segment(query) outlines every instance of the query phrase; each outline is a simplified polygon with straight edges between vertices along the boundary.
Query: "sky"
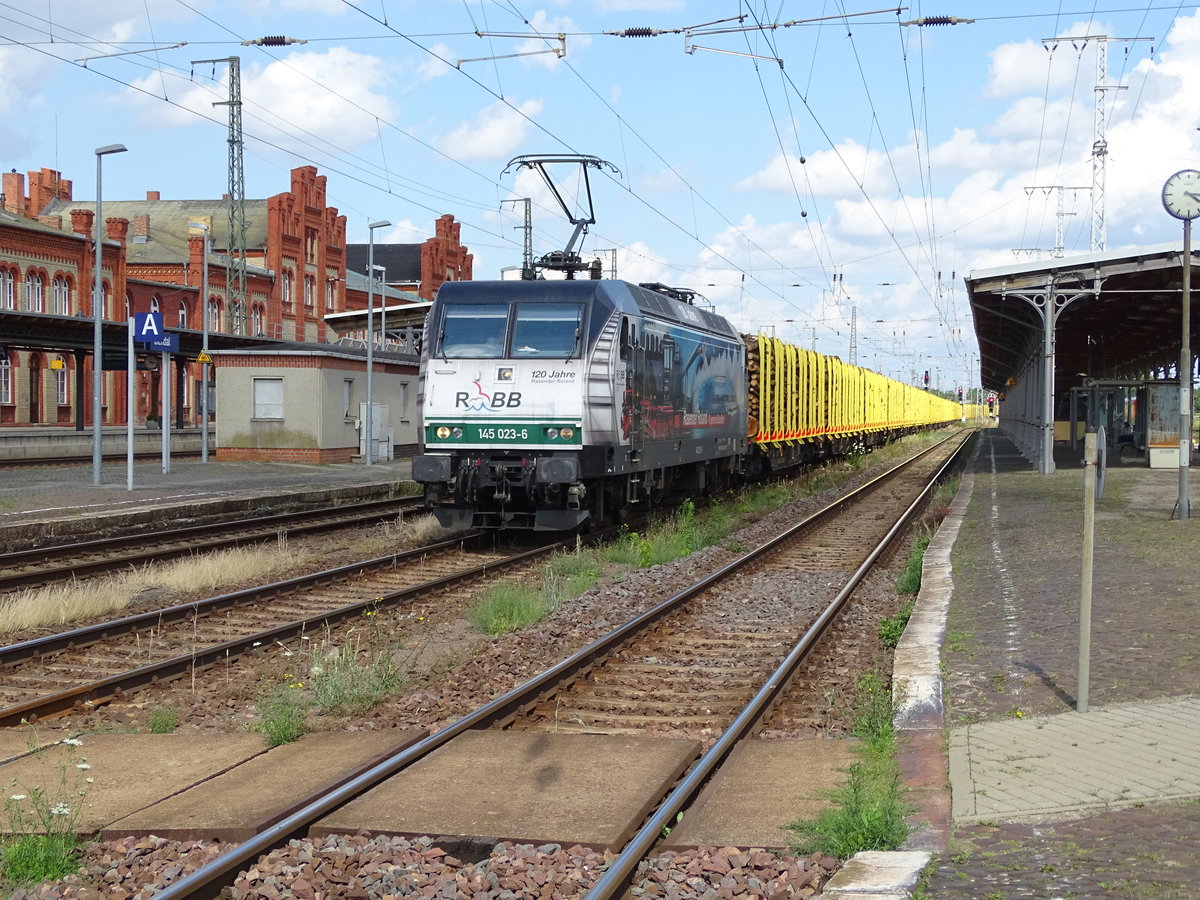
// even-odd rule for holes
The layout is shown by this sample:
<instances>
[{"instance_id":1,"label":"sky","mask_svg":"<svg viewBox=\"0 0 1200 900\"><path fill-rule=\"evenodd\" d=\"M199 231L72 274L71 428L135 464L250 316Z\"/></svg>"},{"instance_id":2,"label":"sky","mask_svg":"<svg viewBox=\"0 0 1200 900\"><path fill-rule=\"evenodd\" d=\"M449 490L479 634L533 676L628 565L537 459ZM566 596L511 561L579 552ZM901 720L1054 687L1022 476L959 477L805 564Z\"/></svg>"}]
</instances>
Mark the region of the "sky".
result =
<instances>
[{"instance_id":1,"label":"sky","mask_svg":"<svg viewBox=\"0 0 1200 900\"><path fill-rule=\"evenodd\" d=\"M520 156L586 155L596 164L556 163L547 167L572 217L586 218L584 170L595 220L572 248L626 280L689 288L744 332L764 331L915 384L927 369L940 390L976 382L978 348L963 280L971 271L1094 251L1102 231L1105 252L1182 241L1182 225L1161 208L1161 185L1173 171L1200 166L1200 4L1156 0L945 0L882 10L877 0L704 0L241 0L0 0L0 164L6 171L59 170L81 200L95 199L95 148L120 143L129 152L104 157L105 198L206 199L228 192L230 62L238 57L246 198L264 198L289 189L291 168L311 164L327 177L328 201L347 217L349 242L367 243L369 222L394 223L375 232L376 242L419 243L446 212L460 222L477 278L494 278L523 260L525 198L529 198L534 256L566 248L575 228L535 169L509 162ZM1099 180L1093 150L1101 136L1106 150ZM249 43L266 36L296 40L280 47Z\"/></svg>"}]
</instances>

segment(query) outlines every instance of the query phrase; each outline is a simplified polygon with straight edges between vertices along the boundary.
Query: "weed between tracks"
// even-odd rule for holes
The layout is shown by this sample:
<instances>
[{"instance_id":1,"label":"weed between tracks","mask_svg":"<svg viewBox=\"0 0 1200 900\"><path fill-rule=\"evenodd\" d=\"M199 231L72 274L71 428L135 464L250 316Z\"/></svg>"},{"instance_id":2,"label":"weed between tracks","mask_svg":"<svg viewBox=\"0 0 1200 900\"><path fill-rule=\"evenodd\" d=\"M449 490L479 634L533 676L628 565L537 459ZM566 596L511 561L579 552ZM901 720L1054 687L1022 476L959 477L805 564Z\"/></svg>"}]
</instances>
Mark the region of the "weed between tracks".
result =
<instances>
[{"instance_id":1,"label":"weed between tracks","mask_svg":"<svg viewBox=\"0 0 1200 900\"><path fill-rule=\"evenodd\" d=\"M817 851L844 859L864 850L893 850L901 845L910 832L904 818L910 808L904 801L899 769L894 759L894 736L890 687L881 673L873 672L862 677L857 684L854 730L861 743L855 748L860 758L849 767L846 783L828 793L832 806L811 819L796 820L786 827L794 833L793 848L799 854L807 855Z\"/></svg>"},{"instance_id":2,"label":"weed between tracks","mask_svg":"<svg viewBox=\"0 0 1200 900\"><path fill-rule=\"evenodd\" d=\"M0 635L48 626L56 626L105 615L134 606L148 594L158 595L191 592L242 582L303 565L308 558L296 552L271 546L233 549L215 552L81 582L74 582L21 592L0 606Z\"/></svg>"},{"instance_id":3,"label":"weed between tracks","mask_svg":"<svg viewBox=\"0 0 1200 900\"><path fill-rule=\"evenodd\" d=\"M356 715L370 710L405 682L403 669L390 650L373 652L364 648L362 641L336 643L329 632L318 645L313 646L310 636L301 636L301 650L294 651L280 645L288 667L280 683L275 685L256 703L260 716L256 729L265 735L271 747L298 740L307 730L307 720L310 713L332 716ZM363 614L368 619L375 617L374 611L369 610Z\"/></svg>"},{"instance_id":4,"label":"weed between tracks","mask_svg":"<svg viewBox=\"0 0 1200 900\"><path fill-rule=\"evenodd\" d=\"M79 750L84 742L74 736L43 749L36 730L30 725L29 755L14 765L29 771L29 775L12 778L7 788L3 805L5 816L4 835L0 840L0 883L7 889L62 877L80 870L79 853L82 845L77 836L84 798L93 779L88 773L91 767Z\"/></svg>"},{"instance_id":5,"label":"weed between tracks","mask_svg":"<svg viewBox=\"0 0 1200 900\"><path fill-rule=\"evenodd\" d=\"M16 593L12 598L0 604L0 634L9 634L105 616L137 605L148 598L157 602L164 596L187 595L260 580L279 572L293 571L313 564L317 557L290 546L287 531L281 531L274 545L214 551L118 574ZM360 559L394 553L400 548L421 546L445 537L449 533L440 527L433 516L423 514L384 523L354 532L353 546Z\"/></svg>"}]
</instances>

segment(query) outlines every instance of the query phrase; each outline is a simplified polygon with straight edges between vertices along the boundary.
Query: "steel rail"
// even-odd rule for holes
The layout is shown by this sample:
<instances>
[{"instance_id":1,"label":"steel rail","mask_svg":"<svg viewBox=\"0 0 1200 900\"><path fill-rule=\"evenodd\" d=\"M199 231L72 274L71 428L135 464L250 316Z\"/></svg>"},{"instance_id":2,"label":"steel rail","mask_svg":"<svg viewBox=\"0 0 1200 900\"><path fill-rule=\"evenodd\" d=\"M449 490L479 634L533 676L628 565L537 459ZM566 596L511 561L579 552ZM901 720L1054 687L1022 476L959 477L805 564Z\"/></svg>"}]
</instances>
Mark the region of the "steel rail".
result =
<instances>
[{"instance_id":1,"label":"steel rail","mask_svg":"<svg viewBox=\"0 0 1200 900\"><path fill-rule=\"evenodd\" d=\"M89 562L77 561L63 566L37 569L29 572L0 574L0 591L156 561L160 561L231 546L270 540L283 528L293 535L365 522L387 520L401 511L420 508L422 501L418 496L371 501L359 504L188 526L160 531L131 534L39 548L0 553L0 571L20 565L34 565L47 560L67 558L81 554L114 551L124 547L187 541L213 534L209 539L183 546L164 549L139 551L119 558ZM228 534L229 529L242 529L241 534Z\"/></svg>"},{"instance_id":2,"label":"steel rail","mask_svg":"<svg viewBox=\"0 0 1200 900\"><path fill-rule=\"evenodd\" d=\"M944 441L898 465L826 507L815 512L780 535L741 556L551 667L478 709L394 755L304 806L158 893L159 900L214 900L231 884L248 863L302 835L312 823L404 769L466 731L500 725L534 703L547 688L562 682L590 665L611 648L654 621L661 618L698 593L810 527L853 504L879 483L939 448Z\"/></svg>"},{"instance_id":3,"label":"steel rail","mask_svg":"<svg viewBox=\"0 0 1200 900\"><path fill-rule=\"evenodd\" d=\"M136 614L59 633L0 647L0 665L12 665L30 658L90 644L115 635L124 634L158 625L187 620L197 615L207 615L272 595L306 588L329 582L359 571L393 566L398 562L416 558L482 539L482 535L470 534L416 549L388 555L211 597Z\"/></svg>"},{"instance_id":4,"label":"steel rail","mask_svg":"<svg viewBox=\"0 0 1200 900\"><path fill-rule=\"evenodd\" d=\"M616 857L609 862L604 874L585 896L586 900L609 900L626 892L640 863L662 837L664 828L674 825L678 814L688 806L736 746L745 739L789 683L796 670L841 610L857 586L895 539L919 513L933 489L949 470L960 462L969 441L964 441L932 476L924 488L850 577L828 606L801 637L742 711L707 751L699 757L686 774ZM772 540L773 546L793 533L794 529Z\"/></svg>"},{"instance_id":5,"label":"steel rail","mask_svg":"<svg viewBox=\"0 0 1200 900\"><path fill-rule=\"evenodd\" d=\"M153 664L51 694L0 710L0 726L13 726L22 722L69 711L82 704L105 702L118 694L152 683L169 679L222 662L257 646L298 636L316 627L331 625L360 616L363 612L391 605L544 556L554 550L573 545L573 541L564 540L376 597L347 605L163 660ZM296 588L334 581L362 571L366 564L359 563L212 599L219 605L204 609L206 613ZM205 601L171 607L173 621L189 618L192 610ZM375 568L389 566L394 557L384 557L371 561ZM158 622L158 614L152 612L129 619ZM28 656L31 648L15 645L0 651L20 650ZM103 632L106 625L124 625L128 619L95 627L97 632ZM407 555L426 555L431 548L422 548ZM54 635L50 640L60 642L72 635ZM107 631L101 637L121 632Z\"/></svg>"}]
</instances>

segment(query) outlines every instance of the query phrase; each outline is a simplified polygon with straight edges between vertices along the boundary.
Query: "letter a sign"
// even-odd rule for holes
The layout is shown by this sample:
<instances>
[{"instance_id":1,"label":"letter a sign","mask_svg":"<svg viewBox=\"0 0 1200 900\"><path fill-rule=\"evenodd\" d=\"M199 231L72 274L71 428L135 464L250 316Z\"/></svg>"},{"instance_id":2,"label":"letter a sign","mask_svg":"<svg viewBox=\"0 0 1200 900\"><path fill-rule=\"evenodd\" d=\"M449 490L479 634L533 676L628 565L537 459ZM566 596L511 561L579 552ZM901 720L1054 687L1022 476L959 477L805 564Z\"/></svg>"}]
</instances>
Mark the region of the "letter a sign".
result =
<instances>
[{"instance_id":1,"label":"letter a sign","mask_svg":"<svg viewBox=\"0 0 1200 900\"><path fill-rule=\"evenodd\" d=\"M134 332L134 340L147 345L152 349L164 352L178 352L178 334L166 334L161 311L160 312L135 313Z\"/></svg>"},{"instance_id":2,"label":"letter a sign","mask_svg":"<svg viewBox=\"0 0 1200 900\"><path fill-rule=\"evenodd\" d=\"M135 313L135 331L134 340L140 342L152 342L160 339L165 331L161 312L150 312L148 313Z\"/></svg>"}]
</instances>

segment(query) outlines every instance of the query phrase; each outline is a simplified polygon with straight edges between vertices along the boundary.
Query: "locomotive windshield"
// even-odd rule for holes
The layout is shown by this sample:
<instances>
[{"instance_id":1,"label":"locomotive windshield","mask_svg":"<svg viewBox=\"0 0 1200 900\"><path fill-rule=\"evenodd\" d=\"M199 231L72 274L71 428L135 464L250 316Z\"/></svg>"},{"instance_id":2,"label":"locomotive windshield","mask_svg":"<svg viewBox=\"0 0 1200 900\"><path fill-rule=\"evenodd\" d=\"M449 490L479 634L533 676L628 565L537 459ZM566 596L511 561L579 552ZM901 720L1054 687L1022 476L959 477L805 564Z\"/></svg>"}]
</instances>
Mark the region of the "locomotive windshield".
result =
<instances>
[{"instance_id":1,"label":"locomotive windshield","mask_svg":"<svg viewBox=\"0 0 1200 900\"><path fill-rule=\"evenodd\" d=\"M505 337L507 328L508 304L484 304L456 305L446 306L439 340L440 344L439 356L448 357L483 358L502 358L504 354Z\"/></svg>"},{"instance_id":2,"label":"locomotive windshield","mask_svg":"<svg viewBox=\"0 0 1200 900\"><path fill-rule=\"evenodd\" d=\"M577 354L580 335L582 306L575 304L550 303L517 303L515 312L513 333L512 356L519 358L568 358Z\"/></svg>"},{"instance_id":3,"label":"locomotive windshield","mask_svg":"<svg viewBox=\"0 0 1200 900\"><path fill-rule=\"evenodd\" d=\"M512 305L499 303L481 304L449 304L445 306L436 355L446 358L569 358L580 353L583 305L575 303L517 303Z\"/></svg>"}]
</instances>

